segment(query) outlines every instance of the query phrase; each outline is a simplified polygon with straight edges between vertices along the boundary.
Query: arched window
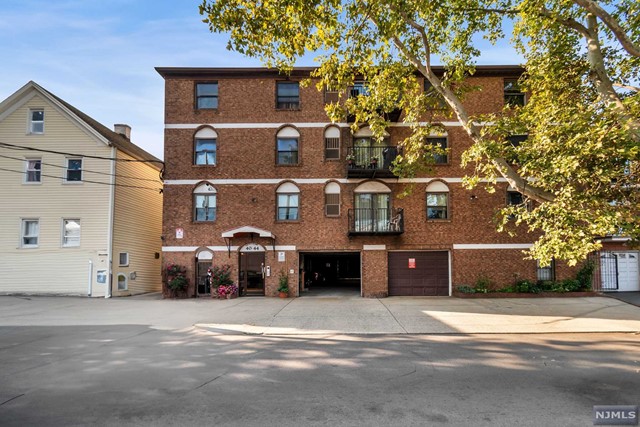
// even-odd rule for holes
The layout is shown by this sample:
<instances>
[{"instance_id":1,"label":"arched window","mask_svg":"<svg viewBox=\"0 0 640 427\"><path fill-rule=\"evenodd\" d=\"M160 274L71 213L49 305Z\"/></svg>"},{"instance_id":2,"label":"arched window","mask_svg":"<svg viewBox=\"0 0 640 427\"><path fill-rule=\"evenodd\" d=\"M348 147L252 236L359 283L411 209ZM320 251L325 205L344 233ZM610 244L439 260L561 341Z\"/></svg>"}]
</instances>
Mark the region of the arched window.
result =
<instances>
[{"instance_id":1,"label":"arched window","mask_svg":"<svg viewBox=\"0 0 640 427\"><path fill-rule=\"evenodd\" d=\"M280 185L277 190L277 221L294 221L299 219L299 195L300 191L296 185L290 182L287 182Z\"/></svg>"},{"instance_id":2,"label":"arched window","mask_svg":"<svg viewBox=\"0 0 640 427\"><path fill-rule=\"evenodd\" d=\"M127 290L127 277L125 274L121 273L120 272L117 276L117 287L119 291L123 290Z\"/></svg>"},{"instance_id":3,"label":"arched window","mask_svg":"<svg viewBox=\"0 0 640 427\"><path fill-rule=\"evenodd\" d=\"M326 128L324 133L325 145L325 159L340 159L340 128L333 126Z\"/></svg>"},{"instance_id":4,"label":"arched window","mask_svg":"<svg viewBox=\"0 0 640 427\"><path fill-rule=\"evenodd\" d=\"M299 144L300 134L294 127L284 127L277 134L277 152L276 165L297 165L299 162Z\"/></svg>"},{"instance_id":5,"label":"arched window","mask_svg":"<svg viewBox=\"0 0 640 427\"><path fill-rule=\"evenodd\" d=\"M212 128L203 128L196 133L194 139L194 165L215 165L217 161L216 157L217 147L217 133Z\"/></svg>"},{"instance_id":6,"label":"arched window","mask_svg":"<svg viewBox=\"0 0 640 427\"><path fill-rule=\"evenodd\" d=\"M335 182L329 182L325 187L325 216L340 216L340 185Z\"/></svg>"},{"instance_id":7,"label":"arched window","mask_svg":"<svg viewBox=\"0 0 640 427\"><path fill-rule=\"evenodd\" d=\"M449 199L449 189L447 185L440 181L434 181L429 184L426 189L426 206L427 220L441 220L450 218Z\"/></svg>"},{"instance_id":8,"label":"arched window","mask_svg":"<svg viewBox=\"0 0 640 427\"><path fill-rule=\"evenodd\" d=\"M194 221L201 222L213 221L216 219L217 209L217 190L209 183L202 183L193 190L194 216Z\"/></svg>"}]
</instances>

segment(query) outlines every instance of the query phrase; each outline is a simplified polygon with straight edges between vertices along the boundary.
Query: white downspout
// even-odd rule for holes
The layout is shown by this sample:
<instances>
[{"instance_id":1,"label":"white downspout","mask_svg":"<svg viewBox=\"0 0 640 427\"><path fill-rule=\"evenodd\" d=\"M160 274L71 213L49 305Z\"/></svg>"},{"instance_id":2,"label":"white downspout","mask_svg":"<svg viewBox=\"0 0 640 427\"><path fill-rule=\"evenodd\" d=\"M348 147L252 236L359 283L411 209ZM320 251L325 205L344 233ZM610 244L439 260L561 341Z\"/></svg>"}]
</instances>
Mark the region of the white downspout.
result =
<instances>
[{"instance_id":1,"label":"white downspout","mask_svg":"<svg viewBox=\"0 0 640 427\"><path fill-rule=\"evenodd\" d=\"M113 276L112 265L113 267L113 240L114 218L115 203L116 165L116 161L112 159L110 167L111 179L109 202L108 236L108 268L109 270L107 287L105 294L105 298L111 298L112 294ZM117 149L113 146L111 157L113 158L117 158Z\"/></svg>"},{"instance_id":2,"label":"white downspout","mask_svg":"<svg viewBox=\"0 0 640 427\"><path fill-rule=\"evenodd\" d=\"M88 284L88 294L87 292L88 297L91 297L92 295L92 286L93 268L93 264L92 260L89 260L89 265Z\"/></svg>"}]
</instances>

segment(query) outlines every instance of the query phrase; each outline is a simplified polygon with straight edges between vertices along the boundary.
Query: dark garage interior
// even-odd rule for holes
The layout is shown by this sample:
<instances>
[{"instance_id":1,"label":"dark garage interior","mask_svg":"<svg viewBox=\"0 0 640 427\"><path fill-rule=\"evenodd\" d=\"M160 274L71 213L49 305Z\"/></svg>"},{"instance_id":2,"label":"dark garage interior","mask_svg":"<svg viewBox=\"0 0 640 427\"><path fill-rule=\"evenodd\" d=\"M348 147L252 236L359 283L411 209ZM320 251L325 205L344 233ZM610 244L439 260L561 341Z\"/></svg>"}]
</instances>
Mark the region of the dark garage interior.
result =
<instances>
[{"instance_id":1,"label":"dark garage interior","mask_svg":"<svg viewBox=\"0 0 640 427\"><path fill-rule=\"evenodd\" d=\"M305 285L301 290L301 295L324 295L336 293L339 294L360 294L361 286L361 270L360 253L300 253L301 273L300 283Z\"/></svg>"}]
</instances>

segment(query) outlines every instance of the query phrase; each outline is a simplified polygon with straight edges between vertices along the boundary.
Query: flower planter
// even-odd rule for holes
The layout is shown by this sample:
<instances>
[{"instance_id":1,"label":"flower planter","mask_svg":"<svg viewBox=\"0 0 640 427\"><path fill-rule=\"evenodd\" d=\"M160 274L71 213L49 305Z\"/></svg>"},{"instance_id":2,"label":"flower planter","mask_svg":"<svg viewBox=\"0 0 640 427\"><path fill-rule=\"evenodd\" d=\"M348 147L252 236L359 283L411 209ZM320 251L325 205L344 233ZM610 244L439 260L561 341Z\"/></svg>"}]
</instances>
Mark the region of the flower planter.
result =
<instances>
[{"instance_id":1,"label":"flower planter","mask_svg":"<svg viewBox=\"0 0 640 427\"><path fill-rule=\"evenodd\" d=\"M288 293L286 292L279 292L279 297L282 298L288 298Z\"/></svg>"}]
</instances>

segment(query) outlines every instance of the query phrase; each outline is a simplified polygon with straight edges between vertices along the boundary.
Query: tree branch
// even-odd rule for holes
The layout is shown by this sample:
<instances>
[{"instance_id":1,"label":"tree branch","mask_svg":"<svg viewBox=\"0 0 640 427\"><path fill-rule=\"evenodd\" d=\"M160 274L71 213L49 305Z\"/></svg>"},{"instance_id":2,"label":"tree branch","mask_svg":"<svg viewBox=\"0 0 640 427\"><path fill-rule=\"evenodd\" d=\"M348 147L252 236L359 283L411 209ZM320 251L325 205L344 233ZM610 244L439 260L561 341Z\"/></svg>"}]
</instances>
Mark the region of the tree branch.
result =
<instances>
[{"instance_id":1,"label":"tree branch","mask_svg":"<svg viewBox=\"0 0 640 427\"><path fill-rule=\"evenodd\" d=\"M624 49L631 55L636 57L640 57L640 47L636 46L623 29L615 18L610 15L607 11L601 8L599 4L591 0L573 0L574 3L582 7L589 12L601 19L604 24L609 28L621 44Z\"/></svg>"},{"instance_id":2,"label":"tree branch","mask_svg":"<svg viewBox=\"0 0 640 427\"><path fill-rule=\"evenodd\" d=\"M636 92L640 92L640 87L631 86L618 83L613 83L613 86L628 90Z\"/></svg>"},{"instance_id":3,"label":"tree branch","mask_svg":"<svg viewBox=\"0 0 640 427\"><path fill-rule=\"evenodd\" d=\"M457 96L448 88L442 85L441 81L434 73L429 63L423 64L397 36L393 34L392 39L396 46L403 54L432 85L439 94L443 96L456 115L465 130L476 144L482 140L479 126L470 120L466 110ZM492 158L491 161L498 172L514 188L526 196L539 202L548 202L555 199L554 194L534 186L529 182L518 174L506 160L502 158ZM407 15L396 11L406 23L419 31L425 29ZM423 43L428 41L426 34L422 31L423 39ZM377 25L373 18L374 25ZM409 22L413 21L413 25Z\"/></svg>"}]
</instances>

